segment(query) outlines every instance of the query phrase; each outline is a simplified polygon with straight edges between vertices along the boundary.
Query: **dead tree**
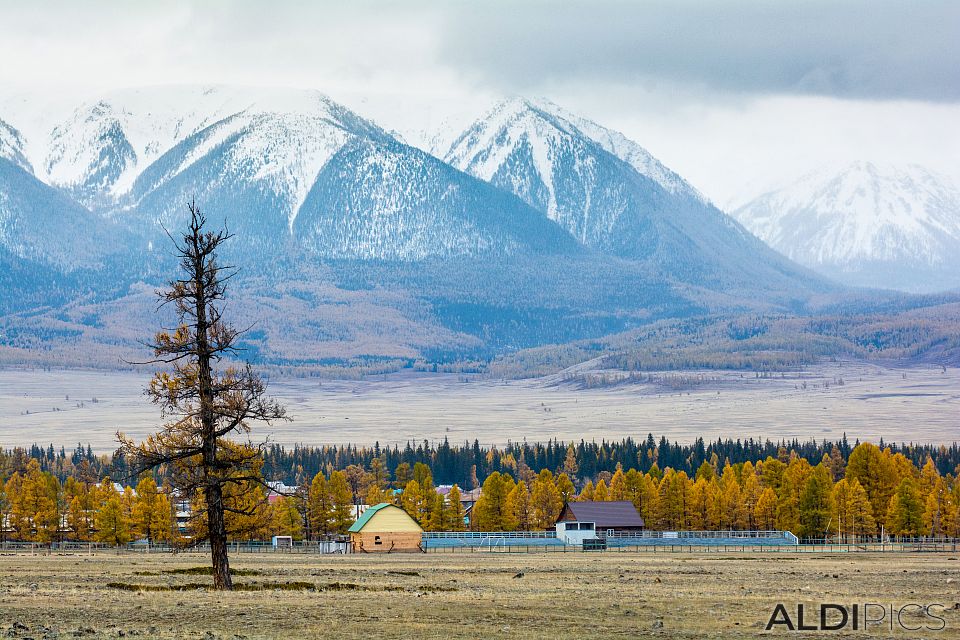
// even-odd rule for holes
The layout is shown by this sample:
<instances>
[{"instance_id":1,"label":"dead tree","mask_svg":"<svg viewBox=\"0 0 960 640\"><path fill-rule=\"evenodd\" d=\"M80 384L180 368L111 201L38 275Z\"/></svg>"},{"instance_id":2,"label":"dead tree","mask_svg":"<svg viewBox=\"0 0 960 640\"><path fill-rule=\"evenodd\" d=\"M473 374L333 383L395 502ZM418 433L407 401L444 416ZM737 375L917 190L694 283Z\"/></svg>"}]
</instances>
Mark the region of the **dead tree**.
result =
<instances>
[{"instance_id":1,"label":"dead tree","mask_svg":"<svg viewBox=\"0 0 960 640\"><path fill-rule=\"evenodd\" d=\"M176 490L188 496L202 496L211 551L214 589L232 589L228 559L225 513L249 513L225 500L225 486L249 487L263 482L260 473L264 443L254 444L250 438L251 422L269 423L286 418L284 408L265 394L265 385L248 364L215 369L222 359L238 356L237 339L243 333L226 323L222 316L227 282L237 270L217 264L217 249L232 236L225 229L215 232L205 231L206 219L194 203L190 203L190 225L180 240L172 238L183 276L170 282L168 289L158 292L162 307L173 304L179 323L176 329L159 331L150 345L156 358L150 362L170 365L170 370L156 373L146 393L170 421L139 445L119 432L120 449L131 461L132 470L138 473L162 467ZM230 440L231 436L245 437L245 441Z\"/></svg>"}]
</instances>

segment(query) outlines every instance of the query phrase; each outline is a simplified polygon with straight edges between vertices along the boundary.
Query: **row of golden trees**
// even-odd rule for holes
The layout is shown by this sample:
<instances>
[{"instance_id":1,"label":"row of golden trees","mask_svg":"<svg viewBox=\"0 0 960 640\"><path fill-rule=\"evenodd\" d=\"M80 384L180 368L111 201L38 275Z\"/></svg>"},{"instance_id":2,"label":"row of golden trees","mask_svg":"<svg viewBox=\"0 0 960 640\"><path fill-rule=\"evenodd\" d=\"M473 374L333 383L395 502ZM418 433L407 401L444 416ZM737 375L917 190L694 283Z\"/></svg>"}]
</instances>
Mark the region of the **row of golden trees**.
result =
<instances>
[{"instance_id":1,"label":"row of golden trees","mask_svg":"<svg viewBox=\"0 0 960 640\"><path fill-rule=\"evenodd\" d=\"M761 462L728 465L704 462L693 477L669 467L661 472L655 465L646 473L620 467L610 477L586 482L578 494L568 473L553 474L547 469L516 482L509 474L492 473L484 482L482 495L474 508L471 524L477 530L534 530L552 528L564 503L571 500L627 500L633 503L649 528L661 530L788 530L801 537L851 540L879 535L960 537L960 484L953 475L941 476L929 458L921 470L901 454L867 443L856 446L847 461L829 455L814 466L802 457L791 456L785 461L769 457Z\"/></svg>"},{"instance_id":2,"label":"row of golden trees","mask_svg":"<svg viewBox=\"0 0 960 640\"><path fill-rule=\"evenodd\" d=\"M178 543L205 539L206 533L202 495L196 495L190 502L184 532L177 520L176 505L167 488L159 488L152 477L144 476L134 488L127 486L121 490L107 478L98 483L83 482L69 476L63 484L52 474L41 471L38 461L31 460L24 471L14 473L0 484L0 539L33 542L44 544L63 541L95 542L121 546L133 540L145 540L152 543ZM262 484L253 482L231 488L225 498L227 527L232 539L241 541L269 539L272 535L289 535L301 540L312 524L318 535L345 532L353 521L353 498L344 472L334 472L329 481L320 473L309 490L310 504L300 495L276 496L270 501Z\"/></svg>"},{"instance_id":3,"label":"row of golden trees","mask_svg":"<svg viewBox=\"0 0 960 640\"><path fill-rule=\"evenodd\" d=\"M578 493L575 473L519 469L515 480L509 473L490 473L470 516L470 528L486 531L539 530L553 528L564 503L574 500L627 500L633 503L650 529L666 530L789 530L802 537L851 539L881 535L960 537L960 484L952 474L941 476L930 459L920 470L903 455L867 443L856 446L847 460L829 455L815 465L798 456L732 465L704 462L692 477L681 471L652 467L647 473L622 468L583 483ZM391 502L403 508L428 531L456 531L466 528L460 489L456 485L444 496L437 492L428 466L419 463L401 474L402 489L392 488L384 468L376 459L370 469L321 472L289 495L268 498L262 483L233 484L225 496L227 527L232 540L264 540L275 534L314 539L345 533L354 520L355 503ZM32 459L24 472L15 473L0 484L0 534L3 538L46 543L63 539L118 544L144 539L153 542L182 542L169 494L149 476L119 492L108 479L95 484L70 477L62 484ZM204 539L203 496L194 496L185 534L191 539Z\"/></svg>"},{"instance_id":4,"label":"row of golden trees","mask_svg":"<svg viewBox=\"0 0 960 640\"><path fill-rule=\"evenodd\" d=\"M124 545L134 537L151 541L170 541L176 532L174 512L168 494L159 489L152 477L146 477L137 484L136 491L129 486L120 492L108 478L97 484L68 477L62 485L54 475L42 471L36 459L29 461L25 472L12 474L0 487L0 538L43 543L66 540Z\"/></svg>"}]
</instances>

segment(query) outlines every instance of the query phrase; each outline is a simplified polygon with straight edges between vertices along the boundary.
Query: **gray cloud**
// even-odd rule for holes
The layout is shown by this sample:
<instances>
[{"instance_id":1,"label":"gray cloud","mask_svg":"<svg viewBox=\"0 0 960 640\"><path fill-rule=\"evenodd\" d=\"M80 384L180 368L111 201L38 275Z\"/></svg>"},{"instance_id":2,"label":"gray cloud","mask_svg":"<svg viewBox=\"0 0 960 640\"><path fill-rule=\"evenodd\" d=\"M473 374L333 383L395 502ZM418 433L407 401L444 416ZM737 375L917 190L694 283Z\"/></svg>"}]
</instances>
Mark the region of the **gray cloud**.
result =
<instances>
[{"instance_id":1,"label":"gray cloud","mask_svg":"<svg viewBox=\"0 0 960 640\"><path fill-rule=\"evenodd\" d=\"M600 81L657 85L690 85L711 92L824 95L848 98L954 101L960 99L960 4L957 0L912 2L904 0L799 1L713 1L627 2L596 0L558 3L530 2L457 4L445 11L440 58L456 69L492 86L524 92L554 82Z\"/></svg>"}]
</instances>

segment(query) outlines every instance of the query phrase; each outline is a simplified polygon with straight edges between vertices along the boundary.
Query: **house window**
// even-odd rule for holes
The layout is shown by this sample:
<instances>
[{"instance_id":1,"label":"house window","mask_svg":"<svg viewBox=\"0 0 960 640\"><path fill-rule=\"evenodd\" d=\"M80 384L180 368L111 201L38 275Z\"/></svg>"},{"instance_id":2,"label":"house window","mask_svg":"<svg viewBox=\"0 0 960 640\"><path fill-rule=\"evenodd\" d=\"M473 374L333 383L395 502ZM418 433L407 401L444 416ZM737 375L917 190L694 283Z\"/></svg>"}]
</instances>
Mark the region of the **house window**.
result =
<instances>
[{"instance_id":1,"label":"house window","mask_svg":"<svg viewBox=\"0 0 960 640\"><path fill-rule=\"evenodd\" d=\"M382 545L382 541L380 536L375 536L375 545Z\"/></svg>"},{"instance_id":2,"label":"house window","mask_svg":"<svg viewBox=\"0 0 960 640\"><path fill-rule=\"evenodd\" d=\"M594 524L592 523L581 523L580 525L580 529L583 530L593 530L594 528Z\"/></svg>"}]
</instances>

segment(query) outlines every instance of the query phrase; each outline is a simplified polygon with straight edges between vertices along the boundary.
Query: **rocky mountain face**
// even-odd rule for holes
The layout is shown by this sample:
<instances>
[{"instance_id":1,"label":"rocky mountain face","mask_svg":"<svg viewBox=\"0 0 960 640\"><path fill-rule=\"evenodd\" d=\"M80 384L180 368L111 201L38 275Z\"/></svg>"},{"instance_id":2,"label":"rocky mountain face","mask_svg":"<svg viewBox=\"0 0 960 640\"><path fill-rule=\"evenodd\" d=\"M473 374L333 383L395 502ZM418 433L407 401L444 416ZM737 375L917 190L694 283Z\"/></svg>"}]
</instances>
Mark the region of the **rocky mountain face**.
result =
<instances>
[{"instance_id":1,"label":"rocky mountain face","mask_svg":"<svg viewBox=\"0 0 960 640\"><path fill-rule=\"evenodd\" d=\"M782 188L770 191L734 211L733 215L752 232L789 258L849 284L927 292L960 287L960 191L948 178L936 175L918 166L884 166L866 162L857 162L837 170L826 168L813 172Z\"/></svg>"}]
</instances>

